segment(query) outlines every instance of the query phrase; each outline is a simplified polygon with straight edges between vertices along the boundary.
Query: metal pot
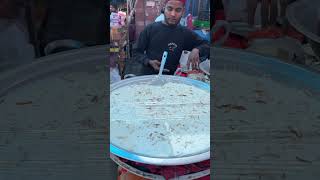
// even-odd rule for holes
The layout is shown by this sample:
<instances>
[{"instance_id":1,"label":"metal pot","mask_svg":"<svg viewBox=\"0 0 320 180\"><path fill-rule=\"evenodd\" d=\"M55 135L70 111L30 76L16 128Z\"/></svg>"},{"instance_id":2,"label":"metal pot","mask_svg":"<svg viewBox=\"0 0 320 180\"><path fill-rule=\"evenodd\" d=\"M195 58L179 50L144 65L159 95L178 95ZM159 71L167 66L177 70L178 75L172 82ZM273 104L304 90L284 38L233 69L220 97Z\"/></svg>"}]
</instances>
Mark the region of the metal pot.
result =
<instances>
[{"instance_id":1,"label":"metal pot","mask_svg":"<svg viewBox=\"0 0 320 180\"><path fill-rule=\"evenodd\" d=\"M46 86L36 86L38 81L45 81L49 79L59 78L61 74L67 73L84 74L94 75L97 71L102 72L106 64L107 46L98 46L59 53L35 60L33 63L23 66L9 72L0 73L0 100L1 138L9 138L11 144L18 144L28 156L28 161L17 161L17 157L21 156L21 151L17 151L17 146L1 146L1 152L0 159L5 159L9 162L18 162L20 167L14 167L9 164L5 165L3 170L1 170L1 179L23 179L27 173L33 180L44 179L96 179L104 176L108 179L117 179L116 168L114 162L106 157L107 152L103 148L108 142L108 134L105 133L107 124L105 112L108 107L106 103L107 99L102 97L105 92L105 88L109 87L103 76L97 84L85 79L75 77L75 84L82 84L91 88L98 97L99 101L91 104L96 107L72 112L66 109L61 113L47 107L49 106L56 107L54 102L50 100L37 104L36 94L30 95L30 99L26 96L27 100L32 100L33 103L24 107L15 107L16 101L10 97L16 96L19 100L22 96L16 92L23 92L26 86L30 87L33 86L35 91L43 92L43 89L48 89L48 94L41 97L56 96L68 102L86 97L77 93L66 94L65 99L57 93L51 93L63 85L55 85L53 82L51 88ZM88 167L80 173L72 174L61 173L61 167L70 172L76 168L74 162L81 162L82 166ZM39 173L39 167L44 166L51 169L52 175ZM27 112L28 116L10 116L10 112L18 115L21 111ZM94 160L90 159L86 156L81 156L81 149L85 150L86 154L94 156ZM94 124L83 121L88 116L93 118ZM65 114L72 114L71 118L65 117ZM99 164L100 169L90 165ZM59 108L64 109L64 104L60 104ZM81 140L83 134L85 138L91 139ZM78 90L74 85L74 93ZM66 81L66 85L71 84L73 83ZM12 104L7 108L5 104ZM14 132L15 137L11 138ZM99 151L97 147L102 147ZM100 102L102 105L95 104ZM46 161L37 161L41 159ZM74 147L77 147L76 152ZM22 172L22 175L17 172Z\"/></svg>"},{"instance_id":2,"label":"metal pot","mask_svg":"<svg viewBox=\"0 0 320 180\"><path fill-rule=\"evenodd\" d=\"M195 154L189 154L185 156L181 157L168 157L166 158L152 157L141 154L137 154L135 153L114 145L114 143L110 141L110 152L115 155L129 160L146 164L159 165L182 165L194 163L199 162L210 159L210 145L205 149ZM155 75L148 75L144 76L138 76L120 81L112 84L110 90L111 92L119 88L130 85L135 84L143 84L147 83L151 81L155 78ZM200 81L193 80L188 78L176 76L163 75L165 80L165 81L169 82L184 83L184 84L191 85L204 90L210 92L210 85Z\"/></svg>"},{"instance_id":3,"label":"metal pot","mask_svg":"<svg viewBox=\"0 0 320 180\"><path fill-rule=\"evenodd\" d=\"M298 66L286 63L280 60L273 57L268 57L261 55L240 50L231 49L227 48L212 48L211 53L215 59L214 64L214 71L219 70L227 70L238 71L243 72L250 75L261 77L268 77L274 80L290 86L294 86L300 88L304 87L313 91L320 93L320 74L316 71L302 65ZM214 74L217 75L217 73Z\"/></svg>"},{"instance_id":4,"label":"metal pot","mask_svg":"<svg viewBox=\"0 0 320 180\"><path fill-rule=\"evenodd\" d=\"M31 63L1 74L0 79L1 84L0 93L0 97L10 90L19 86L24 83L29 83L35 80L60 72L76 70L93 71L94 67L99 66L103 66L107 63L102 60L106 55L106 46L98 46L77 50L70 50L62 53L58 53L54 55L47 56L38 59Z\"/></svg>"}]
</instances>

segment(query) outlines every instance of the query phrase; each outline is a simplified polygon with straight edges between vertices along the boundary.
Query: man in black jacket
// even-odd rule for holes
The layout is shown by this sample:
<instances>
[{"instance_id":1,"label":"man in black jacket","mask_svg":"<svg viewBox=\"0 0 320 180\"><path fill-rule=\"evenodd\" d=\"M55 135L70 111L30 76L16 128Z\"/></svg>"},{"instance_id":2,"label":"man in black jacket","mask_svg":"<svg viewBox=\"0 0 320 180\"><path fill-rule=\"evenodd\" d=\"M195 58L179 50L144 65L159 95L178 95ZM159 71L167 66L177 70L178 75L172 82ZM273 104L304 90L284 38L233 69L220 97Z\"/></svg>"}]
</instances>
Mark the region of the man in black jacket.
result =
<instances>
[{"instance_id":1,"label":"man in black jacket","mask_svg":"<svg viewBox=\"0 0 320 180\"><path fill-rule=\"evenodd\" d=\"M191 51L188 62L188 65L191 64L193 68L197 68L201 57L209 57L210 47L208 43L192 31L184 27L179 24L181 18L184 13L185 9L185 0L167 0L165 6L165 20L161 22L156 22L149 25L141 32L139 39L137 43L137 47L135 51L135 59L141 62L145 65L144 74L154 74L158 73L160 67L161 61L162 56L164 51L168 52L167 60L165 66L164 74L174 74L176 69L179 64L179 61L182 51L185 50Z\"/></svg>"}]
</instances>

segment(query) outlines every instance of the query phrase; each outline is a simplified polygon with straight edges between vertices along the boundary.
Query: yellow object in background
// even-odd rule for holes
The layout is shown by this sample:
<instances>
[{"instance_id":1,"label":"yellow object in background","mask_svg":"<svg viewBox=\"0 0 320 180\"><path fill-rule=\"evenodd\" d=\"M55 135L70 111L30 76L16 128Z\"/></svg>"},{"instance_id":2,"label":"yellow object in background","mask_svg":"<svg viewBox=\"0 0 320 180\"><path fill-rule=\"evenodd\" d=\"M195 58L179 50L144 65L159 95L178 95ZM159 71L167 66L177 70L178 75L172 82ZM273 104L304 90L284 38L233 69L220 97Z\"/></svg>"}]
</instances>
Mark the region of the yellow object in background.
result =
<instances>
[{"instance_id":1,"label":"yellow object in background","mask_svg":"<svg viewBox=\"0 0 320 180\"><path fill-rule=\"evenodd\" d=\"M110 52L116 53L119 52L119 48L110 48Z\"/></svg>"}]
</instances>

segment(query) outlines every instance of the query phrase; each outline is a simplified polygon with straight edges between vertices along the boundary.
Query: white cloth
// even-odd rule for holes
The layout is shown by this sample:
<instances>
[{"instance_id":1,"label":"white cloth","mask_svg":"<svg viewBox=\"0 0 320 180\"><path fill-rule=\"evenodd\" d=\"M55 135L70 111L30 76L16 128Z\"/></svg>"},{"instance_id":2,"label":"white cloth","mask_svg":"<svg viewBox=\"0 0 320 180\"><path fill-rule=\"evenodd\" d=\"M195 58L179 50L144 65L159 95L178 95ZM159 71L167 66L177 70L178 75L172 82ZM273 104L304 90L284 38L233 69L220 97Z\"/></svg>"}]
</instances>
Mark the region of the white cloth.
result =
<instances>
[{"instance_id":1,"label":"white cloth","mask_svg":"<svg viewBox=\"0 0 320 180\"><path fill-rule=\"evenodd\" d=\"M121 26L121 16L117 13L113 13L115 12L111 13L110 18L110 27L117 27Z\"/></svg>"},{"instance_id":2,"label":"white cloth","mask_svg":"<svg viewBox=\"0 0 320 180\"><path fill-rule=\"evenodd\" d=\"M160 22L164 20L164 14L160 14L155 20L155 22Z\"/></svg>"},{"instance_id":3,"label":"white cloth","mask_svg":"<svg viewBox=\"0 0 320 180\"><path fill-rule=\"evenodd\" d=\"M117 82L121 80L121 76L119 74L119 70L116 68L110 68L110 84Z\"/></svg>"}]
</instances>

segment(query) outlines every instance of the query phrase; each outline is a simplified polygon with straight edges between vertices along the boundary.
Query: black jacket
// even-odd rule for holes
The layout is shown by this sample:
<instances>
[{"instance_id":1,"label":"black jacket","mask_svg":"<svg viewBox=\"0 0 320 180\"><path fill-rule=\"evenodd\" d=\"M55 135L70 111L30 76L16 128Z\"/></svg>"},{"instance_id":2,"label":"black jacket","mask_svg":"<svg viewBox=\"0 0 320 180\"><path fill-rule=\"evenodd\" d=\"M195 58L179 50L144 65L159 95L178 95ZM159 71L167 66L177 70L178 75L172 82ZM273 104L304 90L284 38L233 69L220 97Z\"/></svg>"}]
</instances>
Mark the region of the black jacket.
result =
<instances>
[{"instance_id":1,"label":"black jacket","mask_svg":"<svg viewBox=\"0 0 320 180\"><path fill-rule=\"evenodd\" d=\"M175 27L168 26L160 22L154 22L156 23L149 24L140 34L134 54L134 59L144 64L146 68L144 68L144 74L155 74L158 72L155 72L148 62L151 60L157 60L161 61L164 50L168 52L167 62L166 60L165 68L170 70L169 74L173 74L178 66L180 57L183 50L187 50L190 51L194 48L198 48L200 51L200 57L209 57L210 49L208 42L202 39L197 34L183 26L179 25Z\"/></svg>"}]
</instances>

